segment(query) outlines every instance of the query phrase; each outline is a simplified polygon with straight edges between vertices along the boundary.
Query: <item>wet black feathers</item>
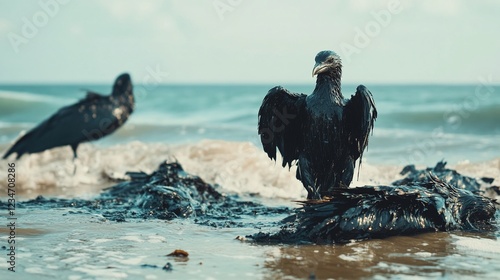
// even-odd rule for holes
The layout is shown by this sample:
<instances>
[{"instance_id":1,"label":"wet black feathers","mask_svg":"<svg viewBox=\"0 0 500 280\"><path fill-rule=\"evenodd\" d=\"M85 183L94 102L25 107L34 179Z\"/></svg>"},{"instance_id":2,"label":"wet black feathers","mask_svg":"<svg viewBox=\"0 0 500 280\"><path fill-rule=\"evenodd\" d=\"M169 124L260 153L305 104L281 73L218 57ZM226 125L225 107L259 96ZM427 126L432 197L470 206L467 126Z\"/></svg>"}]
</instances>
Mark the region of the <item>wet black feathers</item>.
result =
<instances>
[{"instance_id":1,"label":"wet black feathers","mask_svg":"<svg viewBox=\"0 0 500 280\"><path fill-rule=\"evenodd\" d=\"M359 159L361 164L362 155L368 144L368 139L377 117L377 112L372 94L362 85L358 86L355 94L348 100L344 100L340 92L340 82L335 80L341 78L336 76L340 71L336 69L334 74L320 74L316 88L309 103L309 97L303 94L295 94L281 87L272 88L265 97L259 110L258 130L264 150L271 159L276 160L276 148L280 152L283 158L282 166L291 166L294 161L298 160L300 171L297 176L307 190L309 198L325 195L333 188L350 186L354 169L354 162Z\"/></svg>"},{"instance_id":2,"label":"wet black feathers","mask_svg":"<svg viewBox=\"0 0 500 280\"><path fill-rule=\"evenodd\" d=\"M376 109L372 94L365 86L361 85L357 87L356 92L347 103L344 110L345 128L349 130L347 134L349 143L350 143L352 156L356 159L359 158L361 163L363 152L368 146L369 135L373 129L375 120L376 120L378 114Z\"/></svg>"},{"instance_id":3,"label":"wet black feathers","mask_svg":"<svg viewBox=\"0 0 500 280\"><path fill-rule=\"evenodd\" d=\"M103 95L92 92L88 92L86 97L74 104L62 108L53 115L31 130L19 139L6 153L3 157L4 159L16 152L18 159L25 153L36 153L56 147L68 145L72 147L75 157L77 148L80 143L99 139L114 132L118 128L123 125L133 111L134 101L132 85L129 74L122 74L117 78L113 88L113 92L109 95Z\"/></svg>"},{"instance_id":4,"label":"wet black feathers","mask_svg":"<svg viewBox=\"0 0 500 280\"><path fill-rule=\"evenodd\" d=\"M414 234L426 232L462 230L479 231L494 229L495 206L492 200L456 187L434 176L429 176L426 183L419 183L403 186L368 186L346 189L335 189L330 198L317 201L311 200L303 202L302 207L297 209L296 215L286 219L280 232L272 235L261 233L254 236L256 241L288 243L309 242L321 244L332 243L346 243L352 240L359 240L375 238L384 238L389 236Z\"/></svg>"},{"instance_id":5,"label":"wet black feathers","mask_svg":"<svg viewBox=\"0 0 500 280\"><path fill-rule=\"evenodd\" d=\"M277 147L283 157L282 167L287 165L290 167L293 161L298 159L299 154L303 147L303 143L297 134L301 131L303 123L302 117L304 113L306 95L292 93L279 86L271 89L264 99L258 114L259 118L258 125L258 130L260 135L264 150L270 158L276 160L276 149Z\"/></svg>"}]
</instances>

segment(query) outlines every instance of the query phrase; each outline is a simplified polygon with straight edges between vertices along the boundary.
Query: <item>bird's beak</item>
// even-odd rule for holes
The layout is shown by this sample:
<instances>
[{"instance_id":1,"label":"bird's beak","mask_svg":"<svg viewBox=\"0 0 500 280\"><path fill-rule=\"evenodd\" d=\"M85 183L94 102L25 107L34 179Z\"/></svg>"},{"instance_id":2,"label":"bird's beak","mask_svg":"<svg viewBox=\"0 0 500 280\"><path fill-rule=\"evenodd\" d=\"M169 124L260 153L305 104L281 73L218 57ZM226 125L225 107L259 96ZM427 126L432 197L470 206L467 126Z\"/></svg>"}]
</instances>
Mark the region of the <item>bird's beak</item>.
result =
<instances>
[{"instance_id":1,"label":"bird's beak","mask_svg":"<svg viewBox=\"0 0 500 280\"><path fill-rule=\"evenodd\" d=\"M316 63L313 68L312 75L313 78L314 76L323 72L327 69L329 65L320 63Z\"/></svg>"}]
</instances>

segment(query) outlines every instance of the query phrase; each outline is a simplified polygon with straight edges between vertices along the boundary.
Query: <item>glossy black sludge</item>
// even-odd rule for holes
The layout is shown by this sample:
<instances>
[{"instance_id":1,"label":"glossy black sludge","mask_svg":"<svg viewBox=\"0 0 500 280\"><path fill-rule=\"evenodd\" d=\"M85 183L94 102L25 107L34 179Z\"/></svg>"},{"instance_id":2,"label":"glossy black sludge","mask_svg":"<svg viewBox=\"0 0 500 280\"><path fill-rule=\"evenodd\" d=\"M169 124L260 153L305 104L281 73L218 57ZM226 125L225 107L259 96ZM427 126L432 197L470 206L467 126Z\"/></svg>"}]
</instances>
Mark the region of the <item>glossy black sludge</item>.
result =
<instances>
[{"instance_id":1,"label":"glossy black sludge","mask_svg":"<svg viewBox=\"0 0 500 280\"><path fill-rule=\"evenodd\" d=\"M284 220L284 224L278 233L257 233L252 238L258 242L277 243L344 243L354 240L381 238L397 235L408 235L426 232L463 230L470 231L487 231L494 230L496 226L495 218L497 202L481 195L480 185L485 185L485 189L496 188L491 186L493 178L483 178L479 180L463 175L452 169L445 168L446 162L437 162L436 167L417 170L414 165L409 165L403 168L400 175L407 175L403 179L393 182L391 186L368 186L334 191L331 197L320 201L304 201L295 214Z\"/></svg>"}]
</instances>

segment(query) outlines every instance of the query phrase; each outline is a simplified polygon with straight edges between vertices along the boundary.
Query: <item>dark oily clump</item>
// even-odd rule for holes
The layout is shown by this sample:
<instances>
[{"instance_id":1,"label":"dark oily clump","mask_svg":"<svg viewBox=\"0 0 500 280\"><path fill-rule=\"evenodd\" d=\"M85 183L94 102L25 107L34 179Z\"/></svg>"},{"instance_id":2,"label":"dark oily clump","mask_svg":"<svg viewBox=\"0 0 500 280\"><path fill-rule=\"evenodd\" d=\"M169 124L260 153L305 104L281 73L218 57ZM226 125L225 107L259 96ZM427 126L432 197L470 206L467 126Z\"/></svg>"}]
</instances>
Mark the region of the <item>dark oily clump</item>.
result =
<instances>
[{"instance_id":1,"label":"dark oily clump","mask_svg":"<svg viewBox=\"0 0 500 280\"><path fill-rule=\"evenodd\" d=\"M216 191L213 186L208 184L198 177L187 174L178 162L169 163L163 162L158 169L151 174L147 174L142 172L127 172L132 181L123 182L106 190L100 197L106 200L112 199L124 204L131 208L139 210L143 216L169 220L178 217L188 217L194 215L203 215L210 204L220 202L224 199L223 195Z\"/></svg>"},{"instance_id":2,"label":"dark oily clump","mask_svg":"<svg viewBox=\"0 0 500 280\"><path fill-rule=\"evenodd\" d=\"M202 215L211 203L218 203L224 201L224 196L218 192L211 186L198 177L190 175L184 172L180 164L163 162L156 171L149 175L141 172L128 173L131 179L107 189L95 199L88 200L80 199L47 199L41 196L33 200L20 203L18 207L61 208L72 208L102 215L106 218L113 221L124 221L128 218L153 218L169 220L179 217L184 218L195 215Z\"/></svg>"},{"instance_id":3,"label":"dark oily clump","mask_svg":"<svg viewBox=\"0 0 500 280\"><path fill-rule=\"evenodd\" d=\"M349 189L335 190L330 198L317 201L304 201L294 216L288 217L279 232L274 234L260 233L250 237L259 242L300 243L315 243L319 244L344 243L354 240L381 238L397 235L410 235L424 232L437 231L470 230L474 231L485 230L493 230L495 207L493 201L463 189L455 187L434 176L429 176L427 182L403 186L367 186Z\"/></svg>"},{"instance_id":4,"label":"dark oily clump","mask_svg":"<svg viewBox=\"0 0 500 280\"><path fill-rule=\"evenodd\" d=\"M176 162L170 163L164 162L151 174L140 172L129 172L130 181L125 181L107 189L95 199L88 200L80 199L48 199L40 196L33 200L19 203L18 208L28 207L41 209L64 208L71 208L70 214L80 214L84 213L99 214L109 220L121 222L134 218L171 220L177 218L183 218L194 217L195 223L216 227L259 227L267 225L263 222L241 218L250 216L254 217L262 215L290 215L293 211L287 207L268 207L258 203L249 201L242 201L236 196L227 196L220 193L211 185L205 182L199 177L190 175L184 171L181 165ZM6 208L7 204L0 201L0 208Z\"/></svg>"},{"instance_id":5,"label":"dark oily clump","mask_svg":"<svg viewBox=\"0 0 500 280\"><path fill-rule=\"evenodd\" d=\"M446 168L446 161L439 161L435 167L430 167L421 170L417 170L414 165L406 165L400 173L402 175L406 175L406 177L400 180L394 182L391 184L398 186L412 185L413 184L424 183L428 181L428 174L430 173L439 178L443 181L458 188L470 191L477 194L481 192L480 188L482 184L488 185L493 183L493 178L481 178L480 181L474 178L462 175L455 170Z\"/></svg>"}]
</instances>

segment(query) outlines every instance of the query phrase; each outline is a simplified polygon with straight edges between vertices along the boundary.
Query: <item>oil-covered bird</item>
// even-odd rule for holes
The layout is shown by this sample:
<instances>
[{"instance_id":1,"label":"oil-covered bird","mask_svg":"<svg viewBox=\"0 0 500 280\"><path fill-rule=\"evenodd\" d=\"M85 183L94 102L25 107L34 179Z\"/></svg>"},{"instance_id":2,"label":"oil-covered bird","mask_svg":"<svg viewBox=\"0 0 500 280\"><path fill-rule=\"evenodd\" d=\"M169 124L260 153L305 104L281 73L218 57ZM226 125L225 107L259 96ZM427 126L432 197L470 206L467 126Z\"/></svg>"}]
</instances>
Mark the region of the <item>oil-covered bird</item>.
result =
<instances>
[{"instance_id":1,"label":"oil-covered bird","mask_svg":"<svg viewBox=\"0 0 500 280\"><path fill-rule=\"evenodd\" d=\"M495 219L495 201L446 182L449 178L440 178L427 174L427 181L415 181L403 186L367 186L345 189L335 189L330 198L322 200L310 200L302 202L303 206L296 209L295 215L290 216L283 220L284 224L279 232L274 234L260 233L253 236L254 240L262 242L272 242L298 244L303 242L320 244L347 243L353 240L360 240L378 238L384 238L397 235L411 235L427 232L464 230L469 231L491 232L497 230Z\"/></svg>"},{"instance_id":2,"label":"oil-covered bird","mask_svg":"<svg viewBox=\"0 0 500 280\"><path fill-rule=\"evenodd\" d=\"M335 189L348 187L353 179L355 163L358 158L360 166L363 154L368 144L369 135L373 129L374 122L377 117L377 112L371 92L363 85L358 86L355 94L347 101L341 93L341 80L342 66L340 57L334 51L321 51L316 56L312 76L317 75L316 86L312 94L308 95L292 93L280 86L272 88L265 97L259 111L258 130L264 150L270 158L276 160L276 147L283 157L282 167L291 166L293 162L297 161L297 179L301 181L308 193L308 199L320 199L326 196L330 196Z\"/></svg>"},{"instance_id":3,"label":"oil-covered bird","mask_svg":"<svg viewBox=\"0 0 500 280\"><path fill-rule=\"evenodd\" d=\"M110 95L103 95L93 92L87 92L86 97L74 104L62 108L50 117L28 132L23 136L7 151L3 157L4 159L8 158L11 154L16 153L18 159L24 154L38 153L53 148L67 145L71 147L75 158L77 157L77 149L80 143L97 140L114 132L125 123L133 111L135 102L133 94L133 87L129 74L125 73L117 77Z\"/></svg>"}]
</instances>

